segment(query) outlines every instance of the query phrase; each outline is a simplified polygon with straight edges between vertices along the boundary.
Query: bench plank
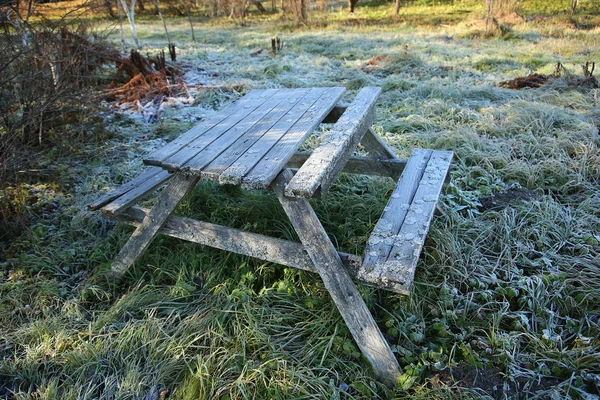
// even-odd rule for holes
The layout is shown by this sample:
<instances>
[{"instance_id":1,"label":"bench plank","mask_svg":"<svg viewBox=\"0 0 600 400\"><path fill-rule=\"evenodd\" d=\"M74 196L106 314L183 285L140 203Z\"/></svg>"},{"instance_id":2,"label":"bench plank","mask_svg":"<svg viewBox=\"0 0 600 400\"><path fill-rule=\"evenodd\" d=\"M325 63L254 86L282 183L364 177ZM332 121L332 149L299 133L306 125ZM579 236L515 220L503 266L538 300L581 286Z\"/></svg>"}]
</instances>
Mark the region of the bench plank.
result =
<instances>
[{"instance_id":1,"label":"bench plank","mask_svg":"<svg viewBox=\"0 0 600 400\"><path fill-rule=\"evenodd\" d=\"M340 173L346 161L357 146L362 137L374 121L374 114L375 102L382 88L372 87L366 87L361 90L336 123L331 131L314 151L312 155L304 164L290 182L285 191L287 196L296 197L312 197L319 187L323 195L327 192L330 186Z\"/></svg>"},{"instance_id":2,"label":"bench plank","mask_svg":"<svg viewBox=\"0 0 600 400\"><path fill-rule=\"evenodd\" d=\"M144 158L144 163L150 165L161 166L164 160L178 152L185 147L191 142L211 129L221 126L230 126L258 107L277 92L277 89L270 89L266 90L253 90L241 99L219 111L215 114L181 135L163 147L157 150Z\"/></svg>"},{"instance_id":3,"label":"bench plank","mask_svg":"<svg viewBox=\"0 0 600 400\"><path fill-rule=\"evenodd\" d=\"M269 151L242 179L241 185L246 188L253 189L266 189L279 173L282 168L315 128L331 110L345 92L345 88L341 87L326 88L328 89L324 93L293 126Z\"/></svg>"},{"instance_id":4,"label":"bench plank","mask_svg":"<svg viewBox=\"0 0 600 400\"><path fill-rule=\"evenodd\" d=\"M234 162L230 164L226 170L222 171L219 178L219 182L223 184L239 184L244 176L263 158L280 139L283 136L300 120L305 113L327 90L326 88L313 88L283 119L279 121L244 153Z\"/></svg>"},{"instance_id":5,"label":"bench plank","mask_svg":"<svg viewBox=\"0 0 600 400\"><path fill-rule=\"evenodd\" d=\"M104 206L101 210L104 214L111 215L117 215L131 206L151 192L169 180L172 175L167 171L159 168L160 172L133 189L131 190Z\"/></svg>"},{"instance_id":6,"label":"bench plank","mask_svg":"<svg viewBox=\"0 0 600 400\"><path fill-rule=\"evenodd\" d=\"M114 200L145 182L163 171L160 167L147 167L144 172L133 179L123 184L117 188L104 195L94 202L87 206L90 211L95 211L101 208Z\"/></svg>"},{"instance_id":7,"label":"bench plank","mask_svg":"<svg viewBox=\"0 0 600 400\"><path fill-rule=\"evenodd\" d=\"M262 143L264 137L269 135L272 132L278 132L280 135L286 132L289 128L304 112L308 108L302 100L310 94L310 89L296 89L291 93L280 103L241 137L232 144L226 148L201 171L201 177L211 179L218 179L222 172L228 168L232 163L241 164L245 169L249 170L255 164L247 165L248 159L245 155L252 155L260 153L260 146L255 146L255 144ZM193 172L198 167L190 167ZM205 150L209 150L210 146Z\"/></svg>"},{"instance_id":8,"label":"bench plank","mask_svg":"<svg viewBox=\"0 0 600 400\"><path fill-rule=\"evenodd\" d=\"M365 251L365 259L357 277L376 286L385 288L403 294L409 294L417 262L431 222L452 157L452 152L416 149L410 159L383 214L372 233Z\"/></svg>"}]
</instances>

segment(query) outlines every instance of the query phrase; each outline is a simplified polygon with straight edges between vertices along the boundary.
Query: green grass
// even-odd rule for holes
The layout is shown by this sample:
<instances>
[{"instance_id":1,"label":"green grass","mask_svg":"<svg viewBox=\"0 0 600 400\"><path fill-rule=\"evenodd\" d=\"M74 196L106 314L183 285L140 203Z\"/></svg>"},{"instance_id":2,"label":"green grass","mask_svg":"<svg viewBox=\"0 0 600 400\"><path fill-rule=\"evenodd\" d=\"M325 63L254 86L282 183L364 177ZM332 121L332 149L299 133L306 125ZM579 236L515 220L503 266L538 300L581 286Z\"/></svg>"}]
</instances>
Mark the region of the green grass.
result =
<instances>
[{"instance_id":1,"label":"green grass","mask_svg":"<svg viewBox=\"0 0 600 400\"><path fill-rule=\"evenodd\" d=\"M367 23L390 10L392 4L360 4L355 18L334 12L326 26L292 27L274 17L246 21L249 26L198 24L199 44L190 44L185 19L169 21L181 60L214 73L213 83L244 83L247 88L345 85L350 89L347 101L364 85L382 86L375 129L405 158L415 146L455 151L452 171L418 265L411 298L365 287L358 287L405 372L401 387L391 390L376 382L318 276L164 237L158 237L121 284L105 278L109 265L132 231L82 210L87 202L139 172L141 154L189 128L192 115L205 116L241 95L216 92L203 93L193 108L169 110L163 120L151 126L122 117L105 118L112 140L80 151L78 161L56 173L57 184L45 186L44 197L58 203L4 252L0 285L0 396L18 399L140 399L166 387L172 399L225 398L501 398L504 389L508 398L593 398L598 395L600 361L600 224L599 89L570 88L561 79L541 89L513 91L496 87L497 82L534 72L551 73L558 61L575 73L586 60L600 60L597 30L578 30L554 19L537 25L515 24L510 38L479 39L478 7L454 25L394 21ZM292 240L296 237L273 195L202 183L177 212L191 217ZM344 176L326 200L313 203L334 243L342 250L359 255L394 185L386 180ZM536 201L515 202L495 211L480 209L481 196L527 188L539 193ZM146 51L162 47L161 26L142 17L139 28ZM250 53L267 46L275 33L286 43L281 55L250 57ZM442 7L459 9L464 3L454 5L408 6L404 12L425 14ZM363 68L372 56L388 56L388 63L370 71Z\"/></svg>"}]
</instances>

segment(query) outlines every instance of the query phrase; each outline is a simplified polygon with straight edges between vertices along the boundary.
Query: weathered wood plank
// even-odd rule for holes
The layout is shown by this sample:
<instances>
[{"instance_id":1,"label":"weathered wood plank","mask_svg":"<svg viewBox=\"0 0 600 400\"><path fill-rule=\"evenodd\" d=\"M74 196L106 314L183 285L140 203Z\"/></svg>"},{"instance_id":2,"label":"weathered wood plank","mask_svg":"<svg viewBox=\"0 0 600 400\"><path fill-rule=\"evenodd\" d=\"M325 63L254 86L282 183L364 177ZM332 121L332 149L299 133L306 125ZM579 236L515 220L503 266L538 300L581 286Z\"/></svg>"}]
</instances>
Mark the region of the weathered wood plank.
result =
<instances>
[{"instance_id":1,"label":"weathered wood plank","mask_svg":"<svg viewBox=\"0 0 600 400\"><path fill-rule=\"evenodd\" d=\"M312 156L308 159L293 178L286 189L286 195L293 197L312 197L316 190L320 188L322 194L326 193L333 182L338 176L347 160L355 149L365 133L374 121L374 114L375 102L382 88L372 87L366 87L360 91L353 102L346 110L330 132L313 152Z\"/></svg>"},{"instance_id":2,"label":"weathered wood plank","mask_svg":"<svg viewBox=\"0 0 600 400\"><path fill-rule=\"evenodd\" d=\"M161 173L162 169L157 167L150 167L146 168L144 172L133 179L127 182L115 189L106 194L87 206L89 210L93 211L97 210L145 182L149 179L160 173Z\"/></svg>"},{"instance_id":3,"label":"weathered wood plank","mask_svg":"<svg viewBox=\"0 0 600 400\"><path fill-rule=\"evenodd\" d=\"M345 91L344 87L334 87L327 90L308 110L297 122L271 149L242 180L242 187L253 189L264 189L268 187L289 159L340 99Z\"/></svg>"},{"instance_id":4,"label":"weathered wood plank","mask_svg":"<svg viewBox=\"0 0 600 400\"><path fill-rule=\"evenodd\" d=\"M106 205L101 209L104 214L111 215L117 215L128 208L160 186L169 180L172 175L167 171L161 169L160 172L133 189L122 195Z\"/></svg>"},{"instance_id":5,"label":"weathered wood plank","mask_svg":"<svg viewBox=\"0 0 600 400\"><path fill-rule=\"evenodd\" d=\"M281 90L275 95L220 136L207 145L199 152L180 166L181 170L191 174L200 174L201 170L217 157L231 145L254 129L260 130L274 123L268 116L275 110L282 106L284 107L289 106L287 99L291 93ZM199 144L198 141L193 144Z\"/></svg>"},{"instance_id":6,"label":"weathered wood plank","mask_svg":"<svg viewBox=\"0 0 600 400\"><path fill-rule=\"evenodd\" d=\"M387 177L397 180L401 175L407 162L407 159L378 159L369 157L351 156L344 167L342 171L344 173L368 175ZM312 153L309 152L297 152L291 157L285 168L300 168Z\"/></svg>"},{"instance_id":7,"label":"weathered wood plank","mask_svg":"<svg viewBox=\"0 0 600 400\"><path fill-rule=\"evenodd\" d=\"M327 88L311 88L309 92L300 102L295 105L285 117L279 121L234 162L230 164L226 170L221 171L219 179L220 183L225 184L239 184L244 176L251 170L292 127L318 99L322 95L327 91Z\"/></svg>"},{"instance_id":8,"label":"weathered wood plank","mask_svg":"<svg viewBox=\"0 0 600 400\"><path fill-rule=\"evenodd\" d=\"M399 233L394 239L394 245L379 277L380 280L387 281L395 280L395 289L400 292L409 292L413 281L416 265L426 237L452 158L452 152L444 151L434 151L427 165L422 179Z\"/></svg>"},{"instance_id":9,"label":"weathered wood plank","mask_svg":"<svg viewBox=\"0 0 600 400\"><path fill-rule=\"evenodd\" d=\"M363 137L361 143L367 151L371 157L375 158L384 159L396 159L397 157L393 150L389 146L388 144L384 142L382 138L373 131L372 128L369 128Z\"/></svg>"},{"instance_id":10,"label":"weathered wood plank","mask_svg":"<svg viewBox=\"0 0 600 400\"><path fill-rule=\"evenodd\" d=\"M274 133L279 133L279 136L286 132L293 123L305 112L308 107L302 100L310 93L310 89L295 89L288 94L283 101L279 104L242 136L226 148L201 171L201 177L209 179L219 179L219 176L233 163L244 166L249 170L254 164L245 166L245 162L249 162L249 157L244 157L247 155L251 156L262 151L258 144L263 142L263 138ZM195 167L189 168L193 171Z\"/></svg>"},{"instance_id":11,"label":"weathered wood plank","mask_svg":"<svg viewBox=\"0 0 600 400\"><path fill-rule=\"evenodd\" d=\"M311 272L317 272L308 254L302 244L244 231L183 217L171 216L162 227L159 233L176 238L243 255ZM133 206L113 219L137 227L148 214L149 210ZM362 257L340 252L340 258L351 275L355 275L362 262Z\"/></svg>"},{"instance_id":12,"label":"weathered wood plank","mask_svg":"<svg viewBox=\"0 0 600 400\"><path fill-rule=\"evenodd\" d=\"M112 274L117 277L124 275L134 262L145 250L167 219L172 213L181 200L191 191L198 181L199 177L186 176L182 174L176 174L172 179L166 189L162 192L157 201L140 225L133 233L130 239L121 250L111 266Z\"/></svg>"},{"instance_id":13,"label":"weathered wood plank","mask_svg":"<svg viewBox=\"0 0 600 400\"><path fill-rule=\"evenodd\" d=\"M323 120L322 123L333 123L337 122L349 105L350 104L344 103L339 103L341 104L337 104Z\"/></svg>"},{"instance_id":14,"label":"weathered wood plank","mask_svg":"<svg viewBox=\"0 0 600 400\"><path fill-rule=\"evenodd\" d=\"M252 127L257 122L269 112L280 102L285 99L285 95L284 91L280 90L256 108L250 111L240 110L238 116L233 120L226 123L219 124L194 140L175 154L163 161L162 166L167 169L188 171L193 167L202 167L220 153L219 149L226 147L226 144L230 144Z\"/></svg>"},{"instance_id":15,"label":"weathered wood plank","mask_svg":"<svg viewBox=\"0 0 600 400\"><path fill-rule=\"evenodd\" d=\"M250 112L258 107L265 101L276 93L279 89L270 89L268 90L253 90L241 99L219 111L214 115L203 121L168 144L145 157L144 163L148 165L155 165L160 166L162 161L176 153L186 146L191 142L211 129L221 126L228 126L238 121Z\"/></svg>"},{"instance_id":16,"label":"weathered wood plank","mask_svg":"<svg viewBox=\"0 0 600 400\"><path fill-rule=\"evenodd\" d=\"M398 233L405 219L409 207L412 202L428 162L431 156L431 150L419 149L415 149L408 161L404 171L389 200L380 219L375 226L365 249L365 256L362 269L366 272L371 268L378 263L383 263L387 260L393 245L394 236Z\"/></svg>"},{"instance_id":17,"label":"weathered wood plank","mask_svg":"<svg viewBox=\"0 0 600 400\"><path fill-rule=\"evenodd\" d=\"M291 171L285 169L275 181L273 187L278 198L307 251L325 286L330 294L360 349L373 368L375 375L389 386L394 386L401 372L397 361L362 298L343 265L333 245L325 232L307 199L286 197L284 193L285 189L292 177Z\"/></svg>"},{"instance_id":18,"label":"weathered wood plank","mask_svg":"<svg viewBox=\"0 0 600 400\"><path fill-rule=\"evenodd\" d=\"M373 285L404 294L409 294L414 276L415 268L433 216L440 193L452 159L452 152L444 151L432 151L417 186L412 200L406 202L401 197L402 189L398 191L400 196L391 198L382 217L378 223L369 241L365 254L365 259L357 277ZM403 175L397 187L401 186L405 180ZM405 171L412 168L410 159ZM417 169L420 169L420 161L417 161ZM400 226L397 226L400 219Z\"/></svg>"}]
</instances>

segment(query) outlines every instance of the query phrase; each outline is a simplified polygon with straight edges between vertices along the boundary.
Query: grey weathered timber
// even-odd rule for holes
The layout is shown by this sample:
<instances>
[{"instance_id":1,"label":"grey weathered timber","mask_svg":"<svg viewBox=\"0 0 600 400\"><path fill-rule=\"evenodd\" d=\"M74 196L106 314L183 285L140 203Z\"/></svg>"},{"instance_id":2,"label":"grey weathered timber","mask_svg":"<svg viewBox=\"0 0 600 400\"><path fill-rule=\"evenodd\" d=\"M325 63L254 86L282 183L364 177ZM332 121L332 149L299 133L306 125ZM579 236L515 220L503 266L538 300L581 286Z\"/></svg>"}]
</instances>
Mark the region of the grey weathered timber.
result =
<instances>
[{"instance_id":1,"label":"grey weathered timber","mask_svg":"<svg viewBox=\"0 0 600 400\"><path fill-rule=\"evenodd\" d=\"M94 202L87 206L89 210L93 211L97 210L116 199L150 179L156 175L162 173L163 169L156 167L148 167L143 173L138 176L106 194Z\"/></svg>"},{"instance_id":2,"label":"grey weathered timber","mask_svg":"<svg viewBox=\"0 0 600 400\"><path fill-rule=\"evenodd\" d=\"M219 181L223 184L239 184L244 176L277 144L280 139L292 129L297 129L296 124L322 95L326 93L327 88L312 88L306 96L292 108L288 114L284 118L279 121L233 162L228 165L227 169L220 172ZM277 165L277 169L281 169L281 165Z\"/></svg>"},{"instance_id":3,"label":"grey weathered timber","mask_svg":"<svg viewBox=\"0 0 600 400\"><path fill-rule=\"evenodd\" d=\"M351 156L342 170L343 173L389 177L397 181L404 170L407 160L405 159L380 159L368 157L356 156ZM286 168L299 169L310 156L312 152L296 152L287 163Z\"/></svg>"},{"instance_id":4,"label":"grey weathered timber","mask_svg":"<svg viewBox=\"0 0 600 400\"><path fill-rule=\"evenodd\" d=\"M291 126L304 112L307 108L302 100L310 93L310 89L296 89L289 94L285 99L274 108L263 118L257 123L252 126L246 133L225 149L206 166L201 172L202 178L213 179L218 180L220 174L234 162L238 161L242 163L246 162L247 158L243 157L246 154L254 154L260 152L260 146L253 146L261 142L263 138L271 133L276 133L280 136L286 132ZM199 168L191 166L189 170L193 171ZM247 167L248 171L253 164Z\"/></svg>"},{"instance_id":5,"label":"grey weathered timber","mask_svg":"<svg viewBox=\"0 0 600 400\"><path fill-rule=\"evenodd\" d=\"M382 215L368 241L363 264L358 274L358 278L371 284L404 294L409 294L417 262L434 213L439 196L452 159L452 152L415 149Z\"/></svg>"},{"instance_id":6,"label":"grey weathered timber","mask_svg":"<svg viewBox=\"0 0 600 400\"><path fill-rule=\"evenodd\" d=\"M183 217L171 216L162 227L159 233L176 238L227 251L260 259L266 261L311 272L317 272L308 254L302 244L244 231ZM113 219L137 227L147 215L149 210L137 207L131 207ZM349 273L354 276L362 262L362 257L340 252L337 252Z\"/></svg>"},{"instance_id":7,"label":"grey weathered timber","mask_svg":"<svg viewBox=\"0 0 600 400\"><path fill-rule=\"evenodd\" d=\"M335 106L324 119L321 123L333 123L337 122L349 105L350 104L344 103L340 103Z\"/></svg>"},{"instance_id":8,"label":"grey weathered timber","mask_svg":"<svg viewBox=\"0 0 600 400\"><path fill-rule=\"evenodd\" d=\"M258 107L250 112L239 110L241 118L236 117L236 121L225 120L192 141L186 146L165 160L161 164L162 167L170 170L183 170L200 169L214 158L225 148L248 130L282 101L287 97L283 91L278 91Z\"/></svg>"},{"instance_id":9,"label":"grey weathered timber","mask_svg":"<svg viewBox=\"0 0 600 400\"><path fill-rule=\"evenodd\" d=\"M176 174L167 187L160 195L156 203L142 222L134 232L129 240L121 250L111 267L113 274L117 277L124 275L134 262L144 251L179 203L190 191L195 186L199 179L199 177L186 176L182 174Z\"/></svg>"},{"instance_id":10,"label":"grey weathered timber","mask_svg":"<svg viewBox=\"0 0 600 400\"><path fill-rule=\"evenodd\" d=\"M209 130L223 125L228 126L236 122L258 107L265 101L274 95L279 90L275 89L267 90L253 90L241 99L219 111L214 115L203 121L165 146L152 153L144 159L144 164L151 165L161 166L162 161L176 153L198 137L204 134Z\"/></svg>"},{"instance_id":11,"label":"grey weathered timber","mask_svg":"<svg viewBox=\"0 0 600 400\"><path fill-rule=\"evenodd\" d=\"M358 291L341 261L338 254L318 219L307 199L286 197L284 192L292 177L291 171L285 169L274 182L273 188L301 241L305 247L326 288L330 294L360 349L373 368L375 375L389 386L394 386L401 372L397 361Z\"/></svg>"},{"instance_id":12,"label":"grey weathered timber","mask_svg":"<svg viewBox=\"0 0 600 400\"><path fill-rule=\"evenodd\" d=\"M345 88L337 87L332 88L327 88L326 92L320 97L292 127L251 170L243 178L241 182L242 187L253 189L264 189L268 187L290 158L334 106L345 91Z\"/></svg>"},{"instance_id":13,"label":"grey weathered timber","mask_svg":"<svg viewBox=\"0 0 600 400\"><path fill-rule=\"evenodd\" d=\"M361 143L367 151L371 157L381 159L396 159L397 157L392 149L384 142L382 138L373 131L371 127L369 128L363 137Z\"/></svg>"},{"instance_id":14,"label":"grey weathered timber","mask_svg":"<svg viewBox=\"0 0 600 400\"><path fill-rule=\"evenodd\" d=\"M322 194L326 193L333 182L337 177L348 159L367 130L373 124L375 102L382 89L374 87L366 87L360 91L353 102L336 123L331 131L323 140L310 157L299 170L286 188L286 195L297 197L311 197L320 188Z\"/></svg>"},{"instance_id":15,"label":"grey weathered timber","mask_svg":"<svg viewBox=\"0 0 600 400\"><path fill-rule=\"evenodd\" d=\"M117 215L124 210L131 206L154 190L168 181L172 175L167 171L161 169L159 173L153 176L138 186L120 196L104 206L101 210L104 213L110 215Z\"/></svg>"}]
</instances>

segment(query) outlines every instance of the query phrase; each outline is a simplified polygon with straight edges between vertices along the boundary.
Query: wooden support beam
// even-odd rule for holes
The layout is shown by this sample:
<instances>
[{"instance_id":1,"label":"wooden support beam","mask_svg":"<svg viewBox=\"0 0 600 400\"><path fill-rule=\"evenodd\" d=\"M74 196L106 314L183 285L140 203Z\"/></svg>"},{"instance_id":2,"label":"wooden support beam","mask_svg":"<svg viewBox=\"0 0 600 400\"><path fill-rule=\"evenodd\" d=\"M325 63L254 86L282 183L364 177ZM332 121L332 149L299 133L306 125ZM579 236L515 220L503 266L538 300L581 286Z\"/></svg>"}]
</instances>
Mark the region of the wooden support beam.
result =
<instances>
[{"instance_id":1,"label":"wooden support beam","mask_svg":"<svg viewBox=\"0 0 600 400\"><path fill-rule=\"evenodd\" d=\"M317 271L303 245L299 243L235 229L219 225L178 216L171 216L164 224L159 233L172 237L247 256L282 265L316 273ZM150 210L137 207L132 207L112 219L137 227L148 214ZM340 258L351 275L355 275L362 262L362 257L345 253L339 252Z\"/></svg>"},{"instance_id":2,"label":"wooden support beam","mask_svg":"<svg viewBox=\"0 0 600 400\"><path fill-rule=\"evenodd\" d=\"M360 142L365 148L371 157L379 159L398 159L394 152L389 146L388 144L384 142L382 138L373 131L372 128L369 128L363 137Z\"/></svg>"},{"instance_id":3,"label":"wooden support beam","mask_svg":"<svg viewBox=\"0 0 600 400\"><path fill-rule=\"evenodd\" d=\"M360 349L373 368L375 374L382 382L391 387L397 383L397 379L401 373L399 365L390 348L374 320L361 296L343 265L338 254L307 199L288 197L284 194L286 188L293 176L291 170L284 170L274 182L273 188L301 241L307 250L312 261Z\"/></svg>"},{"instance_id":4,"label":"wooden support beam","mask_svg":"<svg viewBox=\"0 0 600 400\"><path fill-rule=\"evenodd\" d=\"M357 174L389 177L397 181L404 169L407 161L406 159L378 159L369 157L351 156L342 170L343 173ZM310 152L296 152L288 162L285 168L300 168L312 153Z\"/></svg>"},{"instance_id":5,"label":"wooden support beam","mask_svg":"<svg viewBox=\"0 0 600 400\"><path fill-rule=\"evenodd\" d=\"M155 204L132 235L130 239L121 250L111 266L112 273L115 277L119 277L123 276L135 261L144 251L182 199L194 188L200 177L186 176L183 174L176 174L167 187L161 194Z\"/></svg>"}]
</instances>

